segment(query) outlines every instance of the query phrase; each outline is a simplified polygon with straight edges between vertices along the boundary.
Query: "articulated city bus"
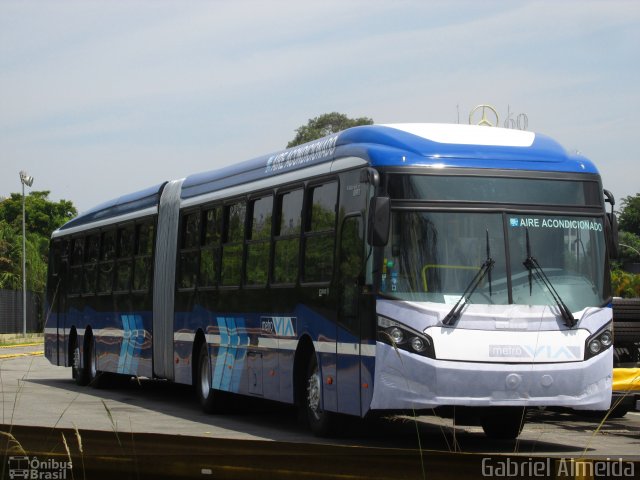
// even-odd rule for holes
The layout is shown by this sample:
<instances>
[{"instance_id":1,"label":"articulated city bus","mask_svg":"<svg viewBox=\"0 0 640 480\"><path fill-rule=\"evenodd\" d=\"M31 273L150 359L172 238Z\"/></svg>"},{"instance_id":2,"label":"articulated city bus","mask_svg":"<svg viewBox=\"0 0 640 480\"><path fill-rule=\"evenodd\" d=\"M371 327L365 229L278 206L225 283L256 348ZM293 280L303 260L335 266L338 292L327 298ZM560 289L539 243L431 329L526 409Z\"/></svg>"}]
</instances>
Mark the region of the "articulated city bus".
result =
<instances>
[{"instance_id":1,"label":"articulated city bus","mask_svg":"<svg viewBox=\"0 0 640 480\"><path fill-rule=\"evenodd\" d=\"M614 216L605 209L606 198L596 166L582 156L570 154L551 138L530 132L470 125L400 124L355 127L313 142L222 169L170 181L98 206L70 221L51 235L45 353L52 364L70 366L79 385L94 384L113 375L158 378L195 386L204 411L217 411L232 393L298 405L314 432L323 436L339 429L341 414L363 417L371 413L419 412L451 407L476 413L489 437L514 438L520 433L526 407L563 406L588 410L607 410L612 394L612 320L608 253L613 249Z\"/></svg>"}]
</instances>

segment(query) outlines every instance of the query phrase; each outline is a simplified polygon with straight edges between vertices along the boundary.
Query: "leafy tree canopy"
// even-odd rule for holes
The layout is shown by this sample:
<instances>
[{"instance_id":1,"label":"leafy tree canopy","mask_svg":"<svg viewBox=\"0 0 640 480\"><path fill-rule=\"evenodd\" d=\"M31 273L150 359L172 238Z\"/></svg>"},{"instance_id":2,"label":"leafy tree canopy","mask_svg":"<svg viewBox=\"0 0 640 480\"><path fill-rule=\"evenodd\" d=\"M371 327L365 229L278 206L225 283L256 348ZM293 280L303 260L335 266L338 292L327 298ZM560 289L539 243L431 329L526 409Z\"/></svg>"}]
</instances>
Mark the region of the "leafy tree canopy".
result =
<instances>
[{"instance_id":1,"label":"leafy tree canopy","mask_svg":"<svg viewBox=\"0 0 640 480\"><path fill-rule=\"evenodd\" d=\"M620 245L619 252L619 260L623 262L640 262L640 240L640 236L630 232L624 231L620 231L619 240Z\"/></svg>"},{"instance_id":2,"label":"leafy tree canopy","mask_svg":"<svg viewBox=\"0 0 640 480\"><path fill-rule=\"evenodd\" d=\"M52 232L66 222L77 215L77 211L71 201L61 200L58 202L53 202L48 199L50 191L31 191L25 199L26 221L26 228L27 232L49 238ZM3 220L16 229L21 232L22 218L22 195L19 193L12 193L10 197L0 202L0 220Z\"/></svg>"},{"instance_id":3,"label":"leafy tree canopy","mask_svg":"<svg viewBox=\"0 0 640 480\"><path fill-rule=\"evenodd\" d=\"M287 144L287 149L328 135L332 133L336 133L351 127L362 125L369 125L373 124L373 119L366 117L361 117L352 119L343 114L336 112L323 114L309 120L307 124L296 129L296 135L293 140Z\"/></svg>"},{"instance_id":4,"label":"leafy tree canopy","mask_svg":"<svg viewBox=\"0 0 640 480\"><path fill-rule=\"evenodd\" d=\"M640 236L640 193L638 193L633 196L628 196L622 199L621 202L622 208L619 215L619 229Z\"/></svg>"},{"instance_id":5,"label":"leafy tree canopy","mask_svg":"<svg viewBox=\"0 0 640 480\"><path fill-rule=\"evenodd\" d=\"M49 191L33 191L25 198L27 285L28 290L41 292L45 289L49 239L52 232L77 214L77 210L70 201L64 200L53 202L48 199ZM0 288L20 289L22 282L22 194L14 193L9 197L0 201Z\"/></svg>"}]
</instances>

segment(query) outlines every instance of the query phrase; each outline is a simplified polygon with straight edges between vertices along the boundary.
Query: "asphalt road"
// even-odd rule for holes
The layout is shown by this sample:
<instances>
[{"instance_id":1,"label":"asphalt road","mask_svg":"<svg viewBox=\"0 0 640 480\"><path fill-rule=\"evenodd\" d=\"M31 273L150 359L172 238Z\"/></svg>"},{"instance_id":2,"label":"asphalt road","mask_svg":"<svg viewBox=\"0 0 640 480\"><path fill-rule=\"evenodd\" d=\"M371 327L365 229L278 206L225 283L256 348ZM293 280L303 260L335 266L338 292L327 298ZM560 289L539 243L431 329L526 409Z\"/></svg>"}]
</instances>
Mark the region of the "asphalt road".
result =
<instances>
[{"instance_id":1,"label":"asphalt road","mask_svg":"<svg viewBox=\"0 0 640 480\"><path fill-rule=\"evenodd\" d=\"M390 449L419 449L424 451L448 453L453 452L531 456L617 458L640 460L640 412L631 412L623 419L609 420L599 428L594 420L569 413L544 411L534 412L517 441L489 441L479 427L454 426L451 420L427 416L414 419L402 417L365 422L355 422L348 425L348 434L336 439L318 439L297 424L295 412L292 408L261 401L234 402L237 409L221 415L208 415L201 412L191 388L160 381L135 381L110 389L98 389L76 386L71 377L70 369L52 365L40 354L0 359L1 423L5 426L25 426L102 431L125 437L143 433L175 435L176 446L180 444L180 436L215 439L281 442L309 446L336 445ZM0 354L27 353L35 351L32 347L12 350L4 349Z\"/></svg>"}]
</instances>

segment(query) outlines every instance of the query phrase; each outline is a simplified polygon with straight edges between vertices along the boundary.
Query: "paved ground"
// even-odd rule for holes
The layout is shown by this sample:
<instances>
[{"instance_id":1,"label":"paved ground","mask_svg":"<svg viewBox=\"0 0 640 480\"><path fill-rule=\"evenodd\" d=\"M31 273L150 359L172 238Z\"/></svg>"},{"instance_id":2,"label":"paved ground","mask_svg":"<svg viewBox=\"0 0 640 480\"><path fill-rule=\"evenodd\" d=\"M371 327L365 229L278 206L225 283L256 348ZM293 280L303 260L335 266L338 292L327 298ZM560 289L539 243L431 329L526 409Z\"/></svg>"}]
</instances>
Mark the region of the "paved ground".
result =
<instances>
[{"instance_id":1,"label":"paved ground","mask_svg":"<svg viewBox=\"0 0 640 480\"><path fill-rule=\"evenodd\" d=\"M43 351L43 342L36 342L17 346L6 346L0 345L0 360L7 359L15 358L17 357L34 356L42 355Z\"/></svg>"},{"instance_id":2,"label":"paved ground","mask_svg":"<svg viewBox=\"0 0 640 480\"><path fill-rule=\"evenodd\" d=\"M128 434L132 432L168 434L222 439L291 442L299 444L335 444L372 447L418 449L436 452L481 452L489 454L506 454L567 457L584 456L601 458L616 457L640 459L640 412L632 412L622 419L608 421L599 429L594 420L567 413L553 412L536 412L517 441L488 441L479 427L454 427L452 421L435 417L420 417L416 421L404 418L387 419L349 425L349 436L330 440L316 438L297 424L294 411L290 408L259 401L244 402L236 411L221 415L206 415L200 411L191 388L158 381L131 382L127 385L107 390L76 386L70 377L70 369L52 365L40 355L0 358L0 424L13 425L87 429ZM0 349L0 355L30 353L38 350L32 346L13 349Z\"/></svg>"}]
</instances>

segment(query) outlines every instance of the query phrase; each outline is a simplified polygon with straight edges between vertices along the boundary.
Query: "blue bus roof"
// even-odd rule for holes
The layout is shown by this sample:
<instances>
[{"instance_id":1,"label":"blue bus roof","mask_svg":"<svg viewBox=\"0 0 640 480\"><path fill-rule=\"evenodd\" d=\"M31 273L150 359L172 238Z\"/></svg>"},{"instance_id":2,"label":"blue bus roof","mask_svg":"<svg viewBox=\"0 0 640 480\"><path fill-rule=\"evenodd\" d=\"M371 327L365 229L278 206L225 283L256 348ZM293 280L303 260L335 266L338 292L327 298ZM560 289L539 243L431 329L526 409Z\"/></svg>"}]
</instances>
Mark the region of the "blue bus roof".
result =
<instances>
[{"instance_id":1,"label":"blue bus roof","mask_svg":"<svg viewBox=\"0 0 640 480\"><path fill-rule=\"evenodd\" d=\"M234 186L346 157L359 157L365 159L373 167L400 167L419 166L435 168L466 168L587 173L598 174L597 170L593 163L584 157L568 153L559 143L547 136L531 132L472 125L428 124L395 124L391 125L373 125L354 127L302 145L212 171L191 175L183 181L181 198L186 199ZM82 214L61 227L61 231L74 227L122 215L158 205L161 190L164 184L155 186L102 204Z\"/></svg>"},{"instance_id":2,"label":"blue bus roof","mask_svg":"<svg viewBox=\"0 0 640 480\"><path fill-rule=\"evenodd\" d=\"M224 168L187 177L183 184L181 197L185 199L271 176L292 171L338 158L354 156L366 159L372 167L407 166L502 169L515 170L598 173L592 162L582 156L569 154L559 143L547 136L530 132L480 126L437 124L398 124L394 125L375 125L354 127L309 143Z\"/></svg>"},{"instance_id":3,"label":"blue bus roof","mask_svg":"<svg viewBox=\"0 0 640 480\"><path fill-rule=\"evenodd\" d=\"M63 231L69 229L79 226L124 215L156 206L159 202L160 193L164 183L140 191L117 198L99 205L85 212L73 219L63 225L59 230Z\"/></svg>"}]
</instances>

